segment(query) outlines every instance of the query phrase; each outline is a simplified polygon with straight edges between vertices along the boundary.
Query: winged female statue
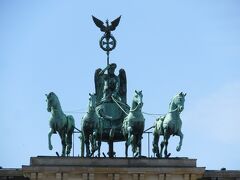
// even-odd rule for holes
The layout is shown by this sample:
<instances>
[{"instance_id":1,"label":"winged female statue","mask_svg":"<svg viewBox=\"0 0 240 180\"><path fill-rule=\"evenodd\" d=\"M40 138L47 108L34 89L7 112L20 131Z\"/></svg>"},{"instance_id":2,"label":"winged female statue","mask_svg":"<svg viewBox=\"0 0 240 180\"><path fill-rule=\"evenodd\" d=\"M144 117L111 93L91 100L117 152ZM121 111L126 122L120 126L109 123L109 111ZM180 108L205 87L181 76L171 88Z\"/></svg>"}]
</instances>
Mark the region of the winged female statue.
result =
<instances>
[{"instance_id":1,"label":"winged female statue","mask_svg":"<svg viewBox=\"0 0 240 180\"><path fill-rule=\"evenodd\" d=\"M124 69L120 69L119 72L119 76L115 75L115 70L117 66L115 63L113 63L109 65L104 69L103 70L100 68L95 71L95 78L94 76L95 84L95 91L97 98L97 103L104 102L108 102L112 101L112 96L120 101L124 103L126 103L127 88L127 84L126 73ZM105 74L106 70L108 73Z\"/></svg>"},{"instance_id":2,"label":"winged female statue","mask_svg":"<svg viewBox=\"0 0 240 180\"><path fill-rule=\"evenodd\" d=\"M115 71L118 66L114 63L107 65L107 67L103 69L100 68L96 69L94 77L95 85L96 107L95 109L97 117L102 126L101 131L101 136L96 136L95 140L98 141L108 142L109 146L109 158L114 156L113 146L113 142L124 141L124 137L121 131L122 123L126 116L125 112L128 112L130 108L127 104L127 84L126 73L124 69L119 69L119 75L115 75Z\"/></svg>"}]
</instances>

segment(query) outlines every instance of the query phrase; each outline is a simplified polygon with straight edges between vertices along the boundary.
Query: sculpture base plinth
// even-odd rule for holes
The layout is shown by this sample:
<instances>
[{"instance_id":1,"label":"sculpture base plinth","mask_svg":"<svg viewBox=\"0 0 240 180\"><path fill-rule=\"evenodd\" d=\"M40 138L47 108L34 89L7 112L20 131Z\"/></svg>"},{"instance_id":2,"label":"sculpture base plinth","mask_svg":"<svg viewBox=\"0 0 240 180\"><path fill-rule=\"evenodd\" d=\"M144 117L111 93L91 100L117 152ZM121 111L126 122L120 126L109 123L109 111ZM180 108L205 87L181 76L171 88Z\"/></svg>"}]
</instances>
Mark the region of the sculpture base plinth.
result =
<instances>
[{"instance_id":1,"label":"sculpture base plinth","mask_svg":"<svg viewBox=\"0 0 240 180\"><path fill-rule=\"evenodd\" d=\"M29 166L22 166L23 174L31 179L48 179L71 180L75 179L90 180L123 180L127 179L132 180L168 180L172 179L185 180L192 180L203 177L206 168L196 167L196 159L180 158L159 159L153 158L90 158L68 157L32 157L31 161Z\"/></svg>"}]
</instances>

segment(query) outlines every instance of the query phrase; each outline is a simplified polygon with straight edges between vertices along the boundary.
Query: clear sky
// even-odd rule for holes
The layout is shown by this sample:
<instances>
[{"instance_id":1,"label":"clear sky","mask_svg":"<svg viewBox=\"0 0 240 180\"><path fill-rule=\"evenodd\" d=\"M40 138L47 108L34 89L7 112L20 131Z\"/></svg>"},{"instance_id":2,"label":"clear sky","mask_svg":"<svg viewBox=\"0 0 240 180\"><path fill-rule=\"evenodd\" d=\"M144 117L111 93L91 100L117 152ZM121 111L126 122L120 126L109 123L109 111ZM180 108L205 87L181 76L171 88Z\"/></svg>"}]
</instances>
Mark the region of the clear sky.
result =
<instances>
[{"instance_id":1,"label":"clear sky","mask_svg":"<svg viewBox=\"0 0 240 180\"><path fill-rule=\"evenodd\" d=\"M118 67L126 69L128 81L128 103L130 104L135 89L143 91L144 101L143 111L151 113L166 113L171 98L177 93L182 91L187 92L185 108L181 116L183 123L182 131L185 135L181 152L174 151L178 141L178 137L173 137L169 143L169 150L173 157L187 157L197 159L197 165L211 169L219 169L223 167L230 169L240 169L240 119L239 115L240 97L240 2L236 0L197 0L171 1L154 0L144 1L138 0L126 1L117 1L104 0L100 1L58 0L26 1L8 0L1 0L0 5L0 100L0 167L20 167L24 164L29 164L30 156L45 155L55 155L55 151L60 151L60 138L56 135L52 136L54 151L48 151L47 138L50 114L46 110L45 94L54 91L58 96L64 111L72 111L77 127L80 128L80 121L83 114L77 112L86 111L88 100L88 93L94 91L94 83L93 78L95 69L99 67L104 68L106 64L106 55L99 47L98 41L102 34L92 21L91 14L103 20L112 20L122 14L122 19L114 34L118 42L116 49L110 54L110 61L117 63ZM152 126L157 117L145 115L146 127ZM123 156L123 142L115 145L117 156ZM75 135L75 155L80 154L80 142ZM147 155L147 142L144 136L143 149L143 155ZM103 152L106 152L106 144L103 144Z\"/></svg>"}]
</instances>

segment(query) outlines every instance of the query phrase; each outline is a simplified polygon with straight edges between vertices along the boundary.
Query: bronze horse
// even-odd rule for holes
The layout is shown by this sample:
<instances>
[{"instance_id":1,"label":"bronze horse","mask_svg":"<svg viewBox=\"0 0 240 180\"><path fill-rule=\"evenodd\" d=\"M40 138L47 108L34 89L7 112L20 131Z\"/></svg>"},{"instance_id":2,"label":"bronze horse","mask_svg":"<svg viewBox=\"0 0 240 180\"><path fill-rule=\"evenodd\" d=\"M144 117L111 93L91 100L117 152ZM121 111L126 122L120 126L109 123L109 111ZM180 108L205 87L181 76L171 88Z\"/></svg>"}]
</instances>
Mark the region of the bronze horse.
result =
<instances>
[{"instance_id":1,"label":"bronze horse","mask_svg":"<svg viewBox=\"0 0 240 180\"><path fill-rule=\"evenodd\" d=\"M135 91L131 108L128 114L125 118L123 122L122 129L123 134L126 140L125 147L125 156L128 157L128 146L131 145L132 147L132 151L134 155L134 157L141 156L141 145L142 135L144 130L144 126L145 120L144 118L141 110L143 105L142 98L143 98L142 91Z\"/></svg>"},{"instance_id":2,"label":"bronze horse","mask_svg":"<svg viewBox=\"0 0 240 180\"><path fill-rule=\"evenodd\" d=\"M181 130L182 122L180 118L180 113L183 112L186 93L180 92L182 93L177 94L172 100L169 105L169 111L166 115L161 117L156 120L154 127L153 136L154 134L153 145L153 153L159 158L163 157L162 156L163 148L164 150L165 159L166 158L170 157L170 152L169 155L167 149L168 145L168 141L171 135L175 135L180 137L180 140L178 145L176 149L178 151L182 150L181 149L183 137L184 136ZM163 140L161 143L161 148L159 153L158 141L159 143L159 137L163 135Z\"/></svg>"},{"instance_id":3,"label":"bronze horse","mask_svg":"<svg viewBox=\"0 0 240 180\"><path fill-rule=\"evenodd\" d=\"M56 134L58 132L59 135L61 139L62 147L62 156L66 156L65 155L69 156L72 146L72 136L75 126L75 122L73 116L69 115L65 115L63 112L58 98L54 92L50 92L49 94L46 94L47 100L47 111L50 112L51 112L52 116L49 123L50 127L50 131L48 135L48 145L50 150L54 149L51 143L51 138L52 134Z\"/></svg>"}]
</instances>

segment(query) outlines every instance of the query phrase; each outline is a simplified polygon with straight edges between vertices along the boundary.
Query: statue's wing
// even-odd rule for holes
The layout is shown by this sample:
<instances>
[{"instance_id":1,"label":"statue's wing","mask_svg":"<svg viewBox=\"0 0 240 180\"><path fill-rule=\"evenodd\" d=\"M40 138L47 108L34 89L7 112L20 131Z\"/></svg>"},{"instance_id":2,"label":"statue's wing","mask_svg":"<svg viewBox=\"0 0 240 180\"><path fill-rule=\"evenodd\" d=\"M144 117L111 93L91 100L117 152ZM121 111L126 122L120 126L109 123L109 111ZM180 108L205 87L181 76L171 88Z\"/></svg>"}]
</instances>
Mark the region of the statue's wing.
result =
<instances>
[{"instance_id":1,"label":"statue's wing","mask_svg":"<svg viewBox=\"0 0 240 180\"><path fill-rule=\"evenodd\" d=\"M110 30L112 31L115 30L119 23L121 18L121 16L118 17L118 18L111 22Z\"/></svg>"},{"instance_id":2,"label":"statue's wing","mask_svg":"<svg viewBox=\"0 0 240 180\"><path fill-rule=\"evenodd\" d=\"M126 96L127 98L127 82L126 73L124 69L120 69L119 72L120 87L119 88L119 95L121 96L122 100L122 101L126 103L127 101Z\"/></svg>"},{"instance_id":3,"label":"statue's wing","mask_svg":"<svg viewBox=\"0 0 240 180\"><path fill-rule=\"evenodd\" d=\"M102 80L103 81L101 77L101 75L99 75L102 70L103 69L100 68L96 69L94 77L95 87L95 93L97 97L95 98L97 98L97 102L99 102L101 99L103 94L102 90L103 92L103 84Z\"/></svg>"},{"instance_id":4,"label":"statue's wing","mask_svg":"<svg viewBox=\"0 0 240 180\"><path fill-rule=\"evenodd\" d=\"M104 22L103 22L92 15L92 18L96 26L100 28L101 31L105 32L106 28L104 25Z\"/></svg>"}]
</instances>

